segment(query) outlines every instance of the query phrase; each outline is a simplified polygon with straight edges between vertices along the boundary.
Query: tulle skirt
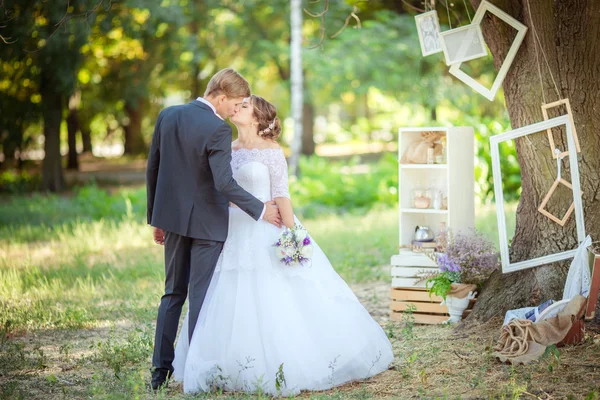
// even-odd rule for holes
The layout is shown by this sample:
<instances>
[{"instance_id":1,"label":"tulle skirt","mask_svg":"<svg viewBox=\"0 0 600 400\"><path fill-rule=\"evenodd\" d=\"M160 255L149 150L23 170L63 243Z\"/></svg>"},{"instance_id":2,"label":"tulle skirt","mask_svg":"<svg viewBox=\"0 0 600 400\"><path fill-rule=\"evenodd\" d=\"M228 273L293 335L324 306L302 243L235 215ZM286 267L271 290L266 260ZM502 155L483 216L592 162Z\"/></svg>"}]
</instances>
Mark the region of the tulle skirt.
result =
<instances>
[{"instance_id":1,"label":"tulle skirt","mask_svg":"<svg viewBox=\"0 0 600 400\"><path fill-rule=\"evenodd\" d=\"M277 395L292 395L304 390L323 390L351 381L367 378L387 369L393 359L391 344L381 327L374 321L350 289L334 270L323 252L313 239L314 250L310 265L298 267L285 266L276 259L273 245L280 236L281 230L263 221L256 222L239 209L230 208L229 235L219 259L191 340L188 339L188 316L186 315L175 350L174 379L183 382L185 392L209 391L218 388L230 391L259 392Z\"/></svg>"}]
</instances>

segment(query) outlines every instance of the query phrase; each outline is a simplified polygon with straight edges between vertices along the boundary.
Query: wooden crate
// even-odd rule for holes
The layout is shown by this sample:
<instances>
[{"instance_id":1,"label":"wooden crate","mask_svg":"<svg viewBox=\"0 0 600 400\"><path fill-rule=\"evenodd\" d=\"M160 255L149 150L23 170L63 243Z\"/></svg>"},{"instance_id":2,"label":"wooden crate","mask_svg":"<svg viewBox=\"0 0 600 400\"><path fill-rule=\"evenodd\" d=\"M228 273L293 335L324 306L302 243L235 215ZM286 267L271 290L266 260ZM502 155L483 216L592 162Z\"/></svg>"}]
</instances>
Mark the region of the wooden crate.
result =
<instances>
[{"instance_id":1,"label":"wooden crate","mask_svg":"<svg viewBox=\"0 0 600 400\"><path fill-rule=\"evenodd\" d=\"M594 319L600 290L600 254L592 253L591 268L591 284L590 291L588 297L588 301L585 314L585 320L590 321Z\"/></svg>"},{"instance_id":2,"label":"wooden crate","mask_svg":"<svg viewBox=\"0 0 600 400\"><path fill-rule=\"evenodd\" d=\"M398 266L393 264L391 269L392 281L392 288L425 288L426 283L426 279L419 275L423 273L434 273L439 271L438 267L424 266Z\"/></svg>"},{"instance_id":3,"label":"wooden crate","mask_svg":"<svg viewBox=\"0 0 600 400\"><path fill-rule=\"evenodd\" d=\"M428 290L421 288L391 288L391 301L390 305L392 321L401 321L405 311L410 305L414 305L417 309L411 313L416 324L439 324L444 322L449 318L448 309L445 305L440 305L442 298L434 295L430 296ZM476 299L470 301L470 303L467 309L463 315L463 319L470 313Z\"/></svg>"}]
</instances>

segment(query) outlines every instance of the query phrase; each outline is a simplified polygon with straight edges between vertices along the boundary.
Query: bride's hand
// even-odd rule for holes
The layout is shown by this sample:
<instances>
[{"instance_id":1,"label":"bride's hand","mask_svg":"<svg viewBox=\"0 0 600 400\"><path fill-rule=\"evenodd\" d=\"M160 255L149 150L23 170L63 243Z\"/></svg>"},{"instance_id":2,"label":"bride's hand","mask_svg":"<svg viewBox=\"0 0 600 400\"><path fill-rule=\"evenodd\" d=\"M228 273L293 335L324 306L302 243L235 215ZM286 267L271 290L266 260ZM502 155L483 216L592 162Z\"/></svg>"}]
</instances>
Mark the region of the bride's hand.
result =
<instances>
[{"instance_id":1,"label":"bride's hand","mask_svg":"<svg viewBox=\"0 0 600 400\"><path fill-rule=\"evenodd\" d=\"M265 212L263 216L263 219L272 224L280 228L281 228L282 224L282 220L278 209L274 201L269 201L264 203L266 207Z\"/></svg>"}]
</instances>

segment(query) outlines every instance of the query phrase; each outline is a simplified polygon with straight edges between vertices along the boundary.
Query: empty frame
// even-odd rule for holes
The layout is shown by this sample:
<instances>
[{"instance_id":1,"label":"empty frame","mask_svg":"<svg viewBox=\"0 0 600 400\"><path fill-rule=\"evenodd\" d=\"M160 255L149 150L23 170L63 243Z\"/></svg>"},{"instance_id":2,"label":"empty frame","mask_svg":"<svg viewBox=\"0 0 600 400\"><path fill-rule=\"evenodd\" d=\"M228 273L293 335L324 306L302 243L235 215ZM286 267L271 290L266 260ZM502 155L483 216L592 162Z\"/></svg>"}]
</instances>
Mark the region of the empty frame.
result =
<instances>
[{"instance_id":1,"label":"empty frame","mask_svg":"<svg viewBox=\"0 0 600 400\"><path fill-rule=\"evenodd\" d=\"M517 30L517 34L490 89L486 87L460 69L461 62L454 64L450 67L450 73L491 101L494 99L507 74L524 38L527 31L527 27L508 14L492 4L485 0L480 5L476 12L471 25L480 25L486 12L493 14L509 25Z\"/></svg>"},{"instance_id":2,"label":"empty frame","mask_svg":"<svg viewBox=\"0 0 600 400\"><path fill-rule=\"evenodd\" d=\"M490 138L494 186L496 201L496 209L498 224L501 260L503 273L517 271L571 258L575 255L576 249L561 252L515 263L510 263L506 226L502 180L502 174L500 166L499 143L515 139L561 126L566 126L568 149L570 154L576 155L576 146L572 130L571 119L566 115L510 131ZM585 240L585 230L579 171L577 157L569 157L575 217L578 244Z\"/></svg>"}]
</instances>

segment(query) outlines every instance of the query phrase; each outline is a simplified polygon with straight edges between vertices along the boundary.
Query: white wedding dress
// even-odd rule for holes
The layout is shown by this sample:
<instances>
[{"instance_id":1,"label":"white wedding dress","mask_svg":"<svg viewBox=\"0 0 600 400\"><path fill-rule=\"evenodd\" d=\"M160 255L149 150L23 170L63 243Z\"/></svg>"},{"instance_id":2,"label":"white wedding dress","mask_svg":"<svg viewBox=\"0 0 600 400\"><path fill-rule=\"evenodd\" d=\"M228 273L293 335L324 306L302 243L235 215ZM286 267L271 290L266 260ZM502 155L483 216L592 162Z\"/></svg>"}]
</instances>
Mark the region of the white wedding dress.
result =
<instances>
[{"instance_id":1,"label":"white wedding dress","mask_svg":"<svg viewBox=\"0 0 600 400\"><path fill-rule=\"evenodd\" d=\"M175 349L174 379L183 382L185 393L217 389L287 395L297 394L300 390L324 390L353 380L364 379L386 370L393 360L392 347L382 328L374 321L350 289L334 270L324 253L313 240L314 251L311 266L287 267L276 259L273 246L282 230L262 220L256 222L239 208L231 207L228 236L218 262L190 343L188 339L188 318L187 314ZM234 177L240 186L262 201L267 201L277 197L288 197L287 165L281 149L241 149L232 153L232 166Z\"/></svg>"}]
</instances>

